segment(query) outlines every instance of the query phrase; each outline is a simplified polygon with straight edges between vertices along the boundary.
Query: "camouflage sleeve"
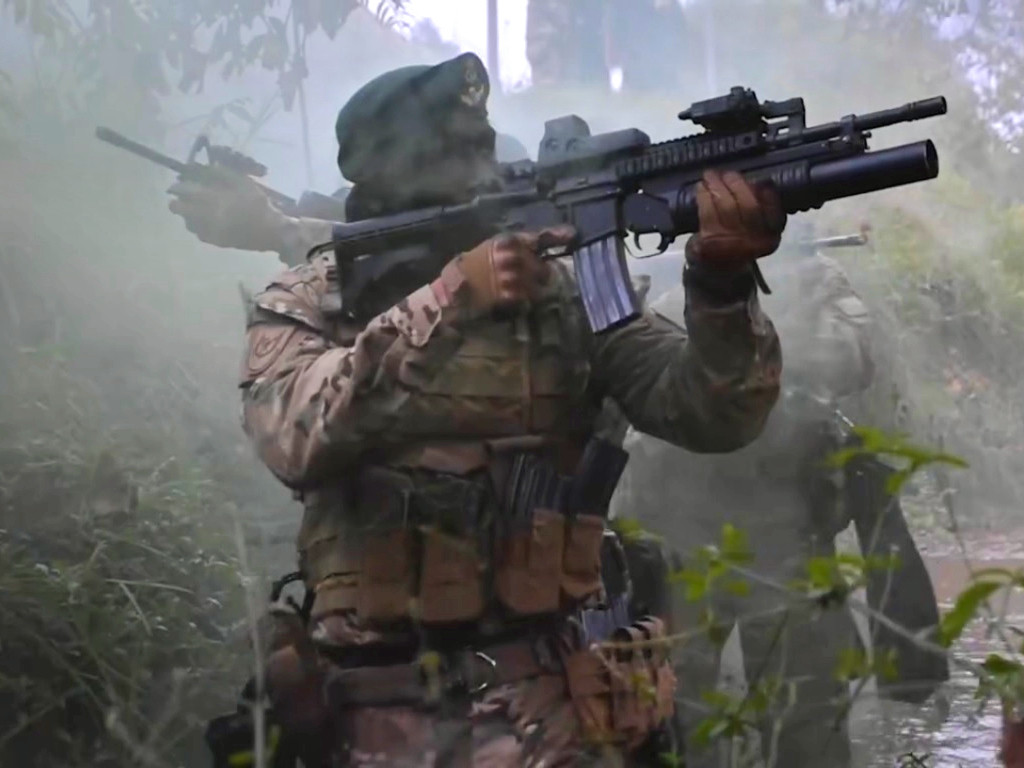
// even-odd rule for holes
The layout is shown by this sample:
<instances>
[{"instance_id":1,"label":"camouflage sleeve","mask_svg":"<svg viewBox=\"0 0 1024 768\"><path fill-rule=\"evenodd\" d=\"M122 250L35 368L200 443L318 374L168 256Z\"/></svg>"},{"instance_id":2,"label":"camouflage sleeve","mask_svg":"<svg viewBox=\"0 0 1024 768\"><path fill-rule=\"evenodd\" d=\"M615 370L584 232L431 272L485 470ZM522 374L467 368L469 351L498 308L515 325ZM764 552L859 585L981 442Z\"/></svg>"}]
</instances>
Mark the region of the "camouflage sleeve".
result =
<instances>
[{"instance_id":1,"label":"camouflage sleeve","mask_svg":"<svg viewBox=\"0 0 1024 768\"><path fill-rule=\"evenodd\" d=\"M775 329L761 309L753 287L745 299L723 302L708 295L704 288L686 280L684 321L686 330L651 310L630 324L596 337L590 354L597 394L613 398L636 429L689 450L707 453L729 452L750 443L760 432L779 392L781 353Z\"/></svg>"},{"instance_id":2,"label":"camouflage sleeve","mask_svg":"<svg viewBox=\"0 0 1024 768\"><path fill-rule=\"evenodd\" d=\"M450 309L440 282L423 287L371 321L347 343L332 343L322 307L329 283L330 260L322 258L283 273L265 291L254 298L247 334L248 347L241 373L243 425L263 462L289 487L300 488L316 482L325 472L355 463L364 451L385 438L403 418L406 404L417 395L419 385L443 366L457 347L462 337L446 319Z\"/></svg>"},{"instance_id":3,"label":"camouflage sleeve","mask_svg":"<svg viewBox=\"0 0 1024 768\"><path fill-rule=\"evenodd\" d=\"M837 262L824 256L815 257L819 272L815 282L813 300L809 302L809 316L805 324L809 332L801 347L800 352L792 361L794 375L805 381L812 381L827 389L825 394L836 397L853 394L868 388L875 372L870 350L871 323L867 309Z\"/></svg>"}]
</instances>

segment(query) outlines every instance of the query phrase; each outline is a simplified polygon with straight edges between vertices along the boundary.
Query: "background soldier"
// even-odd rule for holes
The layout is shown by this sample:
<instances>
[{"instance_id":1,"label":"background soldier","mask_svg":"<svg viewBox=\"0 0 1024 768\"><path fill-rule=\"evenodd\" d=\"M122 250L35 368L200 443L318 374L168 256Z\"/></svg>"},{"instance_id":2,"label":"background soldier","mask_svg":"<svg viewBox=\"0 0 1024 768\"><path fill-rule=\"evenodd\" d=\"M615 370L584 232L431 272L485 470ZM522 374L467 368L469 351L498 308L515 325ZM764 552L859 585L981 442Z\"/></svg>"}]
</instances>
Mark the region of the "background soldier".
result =
<instances>
[{"instance_id":1,"label":"background soldier","mask_svg":"<svg viewBox=\"0 0 1024 768\"><path fill-rule=\"evenodd\" d=\"M748 534L755 559L751 568L781 585L806 575L804 565L809 557L834 555L834 536L848 525L831 478L822 472L821 461L832 443L832 402L868 387L872 374L866 310L835 260L799 247L766 270L781 336L786 340L782 397L760 437L751 445L728 456L696 456L634 431L625 439L631 458L614 504L614 514L636 518L686 558L702 545L720 542L723 523L731 523ZM782 610L787 603L783 592L754 583L749 597L716 593L710 603L719 621L738 624L748 683L775 678L798 680L798 702L779 732L775 764L790 766L848 765L850 757L849 740L841 713L847 687L833 678L839 651L856 645L855 628L846 609L826 611L816 618L786 615ZM686 682L686 692L713 689L719 674L720 648L705 637L687 643L679 650L678 677ZM653 310L679 322L684 316L686 303L682 292L674 288L651 304ZM703 605L678 599L674 603L676 626L699 627ZM686 747L687 766L714 765L714 754L692 742ZM699 707L685 707L680 715L689 732L704 716ZM774 737L768 720L761 731L762 749L767 755Z\"/></svg>"},{"instance_id":2,"label":"background soldier","mask_svg":"<svg viewBox=\"0 0 1024 768\"><path fill-rule=\"evenodd\" d=\"M278 648L267 666L275 714L314 766L343 749L352 765L616 765L667 717L672 685L664 663L634 660L631 673L608 676L577 617L602 596L600 546L604 527L599 509L567 517L507 496L514 467L574 473L603 403L609 396L636 427L696 451L730 451L753 439L778 395L778 339L758 306L750 262L775 250L786 219L772 190L751 187L739 176L710 174L698 188L703 229L688 242L689 266L684 274L689 336L680 327L649 315L596 338L587 333L573 278L564 263L539 260L545 245L569 244L573 233L557 230L498 237L451 259L431 284L391 285L393 295L378 311L353 319L338 306L337 276L330 257L285 272L255 299L242 375L245 426L264 463L297 493L306 509L299 537L300 565L311 594L310 639ZM493 136L484 107L486 74L471 53L437 66L388 72L361 89L338 115L339 167L354 186L347 200L349 218L464 200L493 175ZM613 681L634 679L637 663L656 683L654 701L632 683L622 690ZM330 239L325 222L299 221L293 226L312 242ZM657 622L623 628L631 636L660 630Z\"/></svg>"},{"instance_id":3,"label":"background soldier","mask_svg":"<svg viewBox=\"0 0 1024 768\"><path fill-rule=\"evenodd\" d=\"M188 230L204 242L224 248L277 253L284 264L294 266L304 263L309 250L319 243L314 239L323 233L324 228L301 223L300 219L286 215L276 208L258 185L251 183L251 179L225 168L212 166L203 169L202 177L179 178L167 191L174 198L169 205L171 212L182 217ZM495 154L498 162L511 162L528 158L528 153L523 144L509 134L495 135ZM344 202L349 190L347 186L337 190L333 196Z\"/></svg>"}]
</instances>

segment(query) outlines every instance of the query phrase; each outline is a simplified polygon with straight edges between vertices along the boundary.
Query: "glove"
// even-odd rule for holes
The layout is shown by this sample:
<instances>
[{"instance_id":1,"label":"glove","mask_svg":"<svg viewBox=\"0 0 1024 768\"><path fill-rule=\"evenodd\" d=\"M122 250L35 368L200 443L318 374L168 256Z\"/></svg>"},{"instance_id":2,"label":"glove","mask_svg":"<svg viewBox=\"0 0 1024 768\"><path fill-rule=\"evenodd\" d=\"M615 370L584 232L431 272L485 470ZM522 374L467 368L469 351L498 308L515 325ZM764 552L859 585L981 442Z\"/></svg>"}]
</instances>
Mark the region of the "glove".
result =
<instances>
[{"instance_id":1,"label":"glove","mask_svg":"<svg viewBox=\"0 0 1024 768\"><path fill-rule=\"evenodd\" d=\"M769 184L752 185L737 172L720 173L712 170L705 173L703 179L697 186L697 201L700 225L699 232L686 243L686 257L689 264L726 271L742 271L757 259L772 254L779 246L787 218L777 191Z\"/></svg>"},{"instance_id":2,"label":"glove","mask_svg":"<svg viewBox=\"0 0 1024 768\"><path fill-rule=\"evenodd\" d=\"M260 185L248 176L215 166L204 166L190 169L188 176L182 176L166 191L175 198L169 204L170 211L184 219L186 228L204 242L221 247L255 251L281 251L288 217L274 207Z\"/></svg>"},{"instance_id":3,"label":"glove","mask_svg":"<svg viewBox=\"0 0 1024 768\"><path fill-rule=\"evenodd\" d=\"M509 306L528 301L534 298L550 278L550 265L540 257L549 248L570 246L575 238L576 232L570 225L546 229L539 232L520 232L500 235L486 241L449 262L442 272L441 281L465 302L473 313L484 313L495 308Z\"/></svg>"}]
</instances>

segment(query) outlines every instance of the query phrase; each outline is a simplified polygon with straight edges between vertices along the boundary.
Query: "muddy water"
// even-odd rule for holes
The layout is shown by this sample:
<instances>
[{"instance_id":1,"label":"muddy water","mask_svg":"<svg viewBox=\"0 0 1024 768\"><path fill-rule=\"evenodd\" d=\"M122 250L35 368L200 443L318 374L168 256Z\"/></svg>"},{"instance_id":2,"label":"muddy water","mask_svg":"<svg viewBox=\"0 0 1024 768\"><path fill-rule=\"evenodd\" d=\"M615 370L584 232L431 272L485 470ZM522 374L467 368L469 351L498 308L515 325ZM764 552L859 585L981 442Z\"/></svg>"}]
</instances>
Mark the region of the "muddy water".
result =
<instances>
[{"instance_id":1,"label":"muddy water","mask_svg":"<svg viewBox=\"0 0 1024 768\"><path fill-rule=\"evenodd\" d=\"M952 679L935 700L921 707L881 701L868 694L854 708L850 729L855 742L855 765L861 768L905 767L950 768L997 765L1000 721L997 704L991 703L979 713L979 702L974 699L976 680L968 673L954 669ZM939 600L945 610L968 582L970 570L957 546L935 545L923 551ZM971 537L967 546L970 566L975 570L992 567L1024 568L1024 535L989 534ZM979 622L969 627L958 650L959 654L980 662L988 653L1001 650L1000 640L985 637L984 627ZM1024 628L1024 595L1017 593L1010 596L997 595L991 602L993 610L1006 615L1008 624Z\"/></svg>"}]
</instances>

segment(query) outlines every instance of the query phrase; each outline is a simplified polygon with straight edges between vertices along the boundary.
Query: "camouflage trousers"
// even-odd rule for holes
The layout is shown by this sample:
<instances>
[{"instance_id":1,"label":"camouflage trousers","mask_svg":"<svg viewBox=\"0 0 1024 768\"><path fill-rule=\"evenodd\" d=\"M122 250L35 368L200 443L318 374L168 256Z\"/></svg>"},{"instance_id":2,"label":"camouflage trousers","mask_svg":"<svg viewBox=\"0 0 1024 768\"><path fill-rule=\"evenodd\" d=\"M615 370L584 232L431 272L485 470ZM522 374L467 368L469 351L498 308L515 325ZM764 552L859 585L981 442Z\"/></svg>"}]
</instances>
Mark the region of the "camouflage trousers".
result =
<instances>
[{"instance_id":1,"label":"camouflage trousers","mask_svg":"<svg viewBox=\"0 0 1024 768\"><path fill-rule=\"evenodd\" d=\"M402 706L354 708L343 715L342 728L347 737L349 752L347 765L353 768L387 767L394 768L540 768L624 768L637 765L615 747L587 747L581 740L576 715L560 678L552 676L502 686L487 692L479 699L451 711L434 712Z\"/></svg>"}]
</instances>

